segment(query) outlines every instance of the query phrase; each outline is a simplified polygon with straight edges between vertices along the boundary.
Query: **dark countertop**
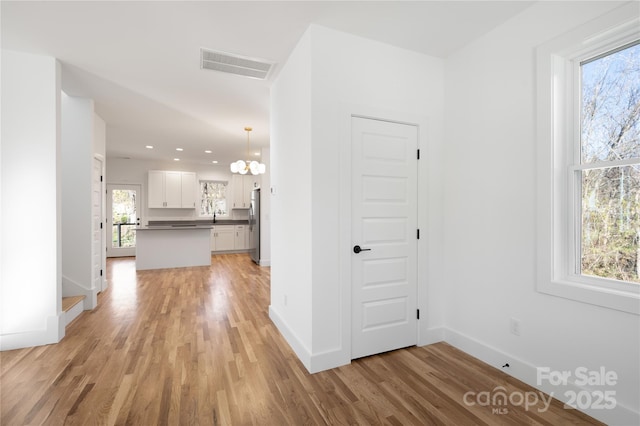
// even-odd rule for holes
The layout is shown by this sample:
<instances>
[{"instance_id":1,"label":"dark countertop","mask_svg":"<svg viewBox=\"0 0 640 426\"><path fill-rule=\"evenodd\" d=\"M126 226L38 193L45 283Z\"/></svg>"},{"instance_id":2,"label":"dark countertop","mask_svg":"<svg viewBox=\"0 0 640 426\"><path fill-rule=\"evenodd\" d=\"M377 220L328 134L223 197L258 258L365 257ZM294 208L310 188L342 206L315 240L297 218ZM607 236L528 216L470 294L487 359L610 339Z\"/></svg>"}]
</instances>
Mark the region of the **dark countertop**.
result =
<instances>
[{"instance_id":1,"label":"dark countertop","mask_svg":"<svg viewBox=\"0 0 640 426\"><path fill-rule=\"evenodd\" d=\"M174 227L175 225L179 225L176 227L183 227L187 228L195 226L200 227L206 226L223 225L248 225L248 220L217 219L215 223L210 219L200 219L191 221L177 220L155 221L149 221L148 226L144 228L153 227L155 228L160 227Z\"/></svg>"},{"instance_id":2,"label":"dark countertop","mask_svg":"<svg viewBox=\"0 0 640 426\"><path fill-rule=\"evenodd\" d=\"M202 229L209 230L213 228L212 224L206 225L192 225L163 225L141 226L134 229L138 231L155 230L153 231L160 230L198 230Z\"/></svg>"}]
</instances>

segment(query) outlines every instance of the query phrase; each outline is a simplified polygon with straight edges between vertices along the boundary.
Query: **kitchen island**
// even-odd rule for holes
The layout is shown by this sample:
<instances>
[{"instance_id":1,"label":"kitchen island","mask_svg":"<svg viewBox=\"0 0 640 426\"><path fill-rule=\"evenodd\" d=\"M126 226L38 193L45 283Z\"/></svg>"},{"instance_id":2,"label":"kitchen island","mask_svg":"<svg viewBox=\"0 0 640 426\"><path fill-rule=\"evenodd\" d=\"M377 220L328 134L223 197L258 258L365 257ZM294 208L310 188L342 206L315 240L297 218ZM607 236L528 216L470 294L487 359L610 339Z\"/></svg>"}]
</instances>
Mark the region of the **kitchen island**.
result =
<instances>
[{"instance_id":1,"label":"kitchen island","mask_svg":"<svg viewBox=\"0 0 640 426\"><path fill-rule=\"evenodd\" d=\"M203 225L171 225L167 226L149 226L136 228L136 269L141 270L198 266L209 266L211 262L211 226Z\"/></svg>"}]
</instances>

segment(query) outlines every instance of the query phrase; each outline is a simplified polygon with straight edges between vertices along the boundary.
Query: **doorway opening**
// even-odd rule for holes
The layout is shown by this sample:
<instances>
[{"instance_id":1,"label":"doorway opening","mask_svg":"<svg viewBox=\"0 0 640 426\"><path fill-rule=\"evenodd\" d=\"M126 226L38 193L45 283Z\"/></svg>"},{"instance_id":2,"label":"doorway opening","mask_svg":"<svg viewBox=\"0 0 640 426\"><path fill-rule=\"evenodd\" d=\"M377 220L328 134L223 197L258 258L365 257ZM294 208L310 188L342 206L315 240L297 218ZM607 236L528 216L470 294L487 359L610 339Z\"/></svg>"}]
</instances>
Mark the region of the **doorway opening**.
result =
<instances>
[{"instance_id":1,"label":"doorway opening","mask_svg":"<svg viewBox=\"0 0 640 426\"><path fill-rule=\"evenodd\" d=\"M107 188L108 218L108 225L107 230L109 234L107 248L107 257L114 257L135 256L136 240L136 233L135 228L140 225L140 207L139 198L141 190L139 185L133 185L127 184L115 185L109 184Z\"/></svg>"}]
</instances>

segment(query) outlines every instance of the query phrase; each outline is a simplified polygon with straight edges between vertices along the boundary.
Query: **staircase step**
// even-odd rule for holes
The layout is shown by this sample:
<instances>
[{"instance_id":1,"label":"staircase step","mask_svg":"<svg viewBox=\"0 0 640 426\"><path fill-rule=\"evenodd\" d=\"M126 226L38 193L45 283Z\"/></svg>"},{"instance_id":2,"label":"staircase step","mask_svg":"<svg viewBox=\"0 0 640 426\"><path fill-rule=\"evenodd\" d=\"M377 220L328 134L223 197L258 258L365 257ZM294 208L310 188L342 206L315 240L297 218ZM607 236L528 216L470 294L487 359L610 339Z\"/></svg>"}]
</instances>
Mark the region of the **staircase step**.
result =
<instances>
[{"instance_id":1,"label":"staircase step","mask_svg":"<svg viewBox=\"0 0 640 426\"><path fill-rule=\"evenodd\" d=\"M65 326L69 325L76 317L80 315L84 309L84 304L82 303L86 296L73 296L69 297L63 297L62 304L62 309L64 313L65 317Z\"/></svg>"}]
</instances>

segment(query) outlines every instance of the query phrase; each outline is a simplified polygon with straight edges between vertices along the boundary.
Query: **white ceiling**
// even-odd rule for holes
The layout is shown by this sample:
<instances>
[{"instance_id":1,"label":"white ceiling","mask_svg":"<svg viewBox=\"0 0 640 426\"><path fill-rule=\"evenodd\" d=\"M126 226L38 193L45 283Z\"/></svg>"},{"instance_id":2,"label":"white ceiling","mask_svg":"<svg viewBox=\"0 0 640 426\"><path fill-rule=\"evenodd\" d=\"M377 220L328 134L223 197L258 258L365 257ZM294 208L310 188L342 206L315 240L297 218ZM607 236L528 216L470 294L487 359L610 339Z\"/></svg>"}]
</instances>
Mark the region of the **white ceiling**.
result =
<instances>
[{"instance_id":1,"label":"white ceiling","mask_svg":"<svg viewBox=\"0 0 640 426\"><path fill-rule=\"evenodd\" d=\"M131 2L118 1L14 2L2 0L1 4L2 48L58 57L63 66L63 88L69 95L89 97L95 100L96 111L107 123L107 156L172 160L176 156L187 162L209 164L215 159L226 167L229 162L244 157L246 143L245 126L252 126L251 143L253 152L269 145L269 88L291 51L308 26L314 23L437 57L445 57L520 12L532 3L528 1L365 1L345 2L323 1L206 1L184 2L151 1ZM263 81L199 69L200 47L276 62L276 67L269 80ZM144 145L154 145L154 150L146 149ZM177 155L175 147L185 148Z\"/></svg>"}]
</instances>

